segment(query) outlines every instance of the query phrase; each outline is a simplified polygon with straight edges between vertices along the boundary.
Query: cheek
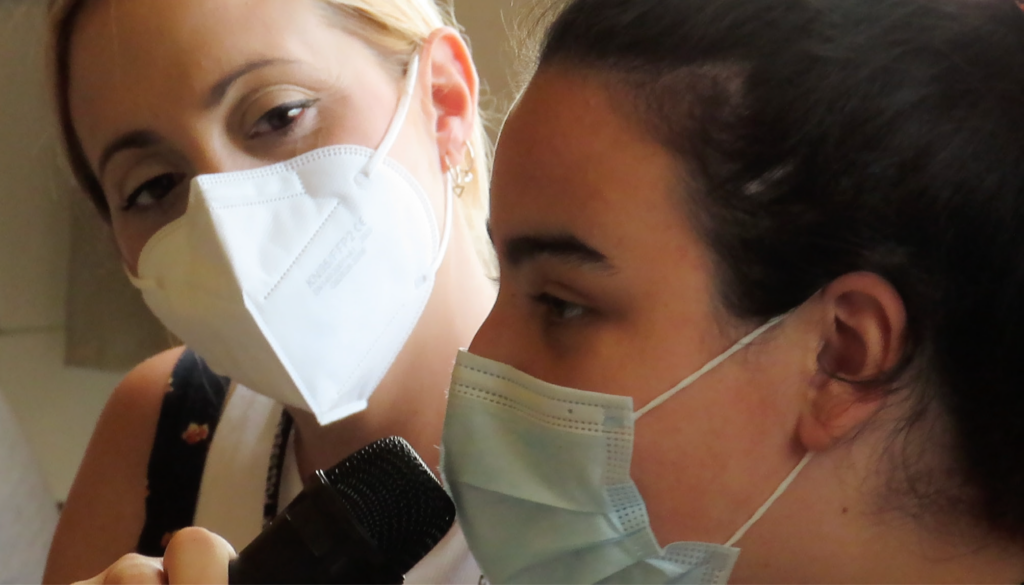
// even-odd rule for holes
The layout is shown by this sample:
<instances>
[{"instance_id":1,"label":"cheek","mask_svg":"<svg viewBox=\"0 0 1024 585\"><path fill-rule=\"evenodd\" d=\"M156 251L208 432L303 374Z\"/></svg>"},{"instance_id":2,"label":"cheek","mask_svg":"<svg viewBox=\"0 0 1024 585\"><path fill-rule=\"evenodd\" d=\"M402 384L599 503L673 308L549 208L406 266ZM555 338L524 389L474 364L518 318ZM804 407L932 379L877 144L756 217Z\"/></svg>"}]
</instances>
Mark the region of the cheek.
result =
<instances>
[{"instance_id":1,"label":"cheek","mask_svg":"<svg viewBox=\"0 0 1024 585\"><path fill-rule=\"evenodd\" d=\"M654 385L657 374L645 357L649 355L648 344L656 342L649 331L641 331L627 317L617 318L596 317L569 324L548 323L542 308L527 295L502 289L491 312L478 331L469 349L471 353L502 363L549 383L590 391L619 395L632 395Z\"/></svg>"},{"instance_id":2,"label":"cheek","mask_svg":"<svg viewBox=\"0 0 1024 585\"><path fill-rule=\"evenodd\" d=\"M439 221L443 218L443 214L445 202L442 196L444 192L444 176L442 172L442 157L438 150L436 134L420 112L413 108L405 122L396 142L389 155L411 174L431 198L431 202Z\"/></svg>"},{"instance_id":3,"label":"cheek","mask_svg":"<svg viewBox=\"0 0 1024 585\"><path fill-rule=\"evenodd\" d=\"M122 262L133 276L138 276L138 262L145 244L153 234L141 233L137 226L121 217L115 215L112 222L113 234Z\"/></svg>"},{"instance_id":4,"label":"cheek","mask_svg":"<svg viewBox=\"0 0 1024 585\"><path fill-rule=\"evenodd\" d=\"M122 261L132 274L137 276L139 260L147 244L157 232L174 221L174 219L153 213L149 214L132 214L115 211L112 220L113 233Z\"/></svg>"},{"instance_id":5,"label":"cheek","mask_svg":"<svg viewBox=\"0 0 1024 585\"><path fill-rule=\"evenodd\" d=\"M306 150L333 145L357 145L375 150L379 148L396 114L398 96L392 87L389 92L372 92L372 96L361 93L352 101L345 102L345 107L325 107L317 128L311 138L312 143L301 147ZM405 169L427 193L440 226L443 220L444 204L444 178L441 167L441 156L438 152L437 136L425 114L418 109L414 103L401 127L400 132L388 155Z\"/></svg>"}]
</instances>

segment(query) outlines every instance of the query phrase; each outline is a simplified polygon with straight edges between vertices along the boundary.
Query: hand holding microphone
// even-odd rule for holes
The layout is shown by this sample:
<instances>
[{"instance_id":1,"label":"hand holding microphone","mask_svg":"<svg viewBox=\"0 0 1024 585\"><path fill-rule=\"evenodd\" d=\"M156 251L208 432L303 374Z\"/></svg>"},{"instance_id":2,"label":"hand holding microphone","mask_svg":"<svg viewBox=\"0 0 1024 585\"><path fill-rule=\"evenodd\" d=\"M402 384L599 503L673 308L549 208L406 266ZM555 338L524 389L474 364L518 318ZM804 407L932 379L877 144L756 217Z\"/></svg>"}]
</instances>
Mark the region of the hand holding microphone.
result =
<instances>
[{"instance_id":1,"label":"hand holding microphone","mask_svg":"<svg viewBox=\"0 0 1024 585\"><path fill-rule=\"evenodd\" d=\"M228 583L228 562L237 555L231 545L221 537L202 528L190 527L177 532L168 545L165 558L148 557L134 553L123 556L100 574L76 585L147 585L213 583Z\"/></svg>"},{"instance_id":2,"label":"hand holding microphone","mask_svg":"<svg viewBox=\"0 0 1024 585\"><path fill-rule=\"evenodd\" d=\"M404 575L448 533L455 519L455 505L413 449L401 438L394 437L374 442L327 471L318 471L300 494L225 569L225 563L234 553L224 540L201 529L184 530L172 540L164 561L129 554L88 583L166 582L295 583L403 583Z\"/></svg>"}]
</instances>

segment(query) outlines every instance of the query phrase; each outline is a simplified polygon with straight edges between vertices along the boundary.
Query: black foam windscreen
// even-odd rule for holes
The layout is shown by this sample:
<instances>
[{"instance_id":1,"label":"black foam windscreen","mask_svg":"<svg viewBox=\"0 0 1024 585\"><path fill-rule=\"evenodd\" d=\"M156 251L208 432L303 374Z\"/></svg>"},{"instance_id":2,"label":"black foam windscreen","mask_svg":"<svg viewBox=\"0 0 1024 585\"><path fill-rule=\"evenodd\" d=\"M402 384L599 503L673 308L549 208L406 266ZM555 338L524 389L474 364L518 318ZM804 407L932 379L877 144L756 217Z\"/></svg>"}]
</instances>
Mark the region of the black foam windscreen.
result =
<instances>
[{"instance_id":1,"label":"black foam windscreen","mask_svg":"<svg viewBox=\"0 0 1024 585\"><path fill-rule=\"evenodd\" d=\"M405 573L423 558L449 531L455 519L455 508L451 499L410 445L400 437L390 437L370 444L329 470L320 472L325 482L333 488L353 518L366 532L390 565Z\"/></svg>"}]
</instances>

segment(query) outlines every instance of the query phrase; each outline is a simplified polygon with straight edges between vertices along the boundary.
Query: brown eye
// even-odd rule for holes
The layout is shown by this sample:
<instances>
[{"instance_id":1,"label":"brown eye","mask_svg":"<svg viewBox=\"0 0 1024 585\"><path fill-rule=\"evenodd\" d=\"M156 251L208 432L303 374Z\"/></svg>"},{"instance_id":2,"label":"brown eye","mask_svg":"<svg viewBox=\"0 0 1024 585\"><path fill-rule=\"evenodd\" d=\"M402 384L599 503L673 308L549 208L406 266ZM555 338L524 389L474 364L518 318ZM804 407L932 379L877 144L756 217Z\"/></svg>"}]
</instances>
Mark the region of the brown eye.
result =
<instances>
[{"instance_id":1,"label":"brown eye","mask_svg":"<svg viewBox=\"0 0 1024 585\"><path fill-rule=\"evenodd\" d=\"M248 138L253 139L276 133L287 133L302 116L315 104L317 100L300 100L279 105L271 109L258 119L249 133Z\"/></svg>"},{"instance_id":2,"label":"brown eye","mask_svg":"<svg viewBox=\"0 0 1024 585\"><path fill-rule=\"evenodd\" d=\"M546 293L535 296L535 302L542 306L546 314L546 317L553 322L565 322L574 320L585 316L587 309L581 305L573 303Z\"/></svg>"},{"instance_id":3,"label":"brown eye","mask_svg":"<svg viewBox=\"0 0 1024 585\"><path fill-rule=\"evenodd\" d=\"M186 175L179 173L165 173L147 180L130 194L122 209L128 211L134 208L147 208L157 203L163 199L182 183L186 179Z\"/></svg>"}]
</instances>

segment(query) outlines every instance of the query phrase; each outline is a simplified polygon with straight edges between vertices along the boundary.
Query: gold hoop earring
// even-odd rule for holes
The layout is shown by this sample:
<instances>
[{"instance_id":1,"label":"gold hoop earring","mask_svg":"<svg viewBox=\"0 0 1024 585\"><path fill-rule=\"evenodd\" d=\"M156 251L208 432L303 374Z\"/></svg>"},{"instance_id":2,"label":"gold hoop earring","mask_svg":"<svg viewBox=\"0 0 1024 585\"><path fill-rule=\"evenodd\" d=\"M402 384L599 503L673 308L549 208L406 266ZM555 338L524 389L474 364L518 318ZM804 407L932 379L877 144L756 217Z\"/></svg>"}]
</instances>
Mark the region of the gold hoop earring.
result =
<instances>
[{"instance_id":1,"label":"gold hoop earring","mask_svg":"<svg viewBox=\"0 0 1024 585\"><path fill-rule=\"evenodd\" d=\"M467 185L474 180L475 176L474 172L475 166L475 153L471 144L467 142L465 146L468 154L466 167L456 167L452 165L447 155L445 157L445 162L448 167L448 175L452 190L455 197L461 197L464 192Z\"/></svg>"}]
</instances>

